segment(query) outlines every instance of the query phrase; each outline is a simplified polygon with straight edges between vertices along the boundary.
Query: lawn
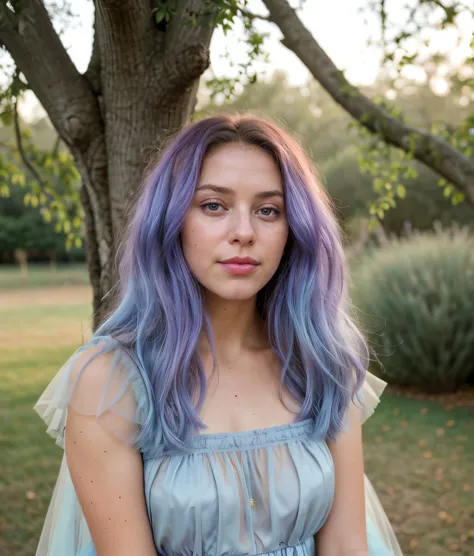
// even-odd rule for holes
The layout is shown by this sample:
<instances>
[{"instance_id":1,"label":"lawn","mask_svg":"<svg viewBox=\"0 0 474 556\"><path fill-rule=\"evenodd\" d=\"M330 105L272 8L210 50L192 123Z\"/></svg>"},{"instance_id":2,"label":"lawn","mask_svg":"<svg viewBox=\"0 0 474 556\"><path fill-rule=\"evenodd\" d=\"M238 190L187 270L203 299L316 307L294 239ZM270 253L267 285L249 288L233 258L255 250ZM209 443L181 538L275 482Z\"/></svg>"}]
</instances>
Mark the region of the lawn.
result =
<instances>
[{"instance_id":1,"label":"lawn","mask_svg":"<svg viewBox=\"0 0 474 556\"><path fill-rule=\"evenodd\" d=\"M53 276L46 268L36 268L30 274L29 281L22 283L12 270L0 271L0 450L2 456L0 464L0 556L33 556L60 462L61 451L45 433L45 425L32 408L41 392L63 363L90 333L89 325L91 296L85 267L76 266L69 269L59 269ZM364 426L366 470L376 489L397 533L405 554L440 556L456 553L467 556L474 554L474 411L472 407L458 407L438 401L413 399L393 390L385 393L377 410Z\"/></svg>"}]
</instances>

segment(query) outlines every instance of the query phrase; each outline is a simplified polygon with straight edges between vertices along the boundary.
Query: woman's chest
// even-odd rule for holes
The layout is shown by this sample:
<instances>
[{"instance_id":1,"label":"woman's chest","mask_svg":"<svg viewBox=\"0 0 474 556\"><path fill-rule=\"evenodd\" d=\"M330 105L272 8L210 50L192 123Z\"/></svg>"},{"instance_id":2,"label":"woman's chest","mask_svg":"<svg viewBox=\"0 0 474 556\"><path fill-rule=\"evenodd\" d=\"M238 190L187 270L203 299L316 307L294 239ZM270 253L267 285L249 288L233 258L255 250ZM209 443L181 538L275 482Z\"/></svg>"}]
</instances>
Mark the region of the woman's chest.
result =
<instances>
[{"instance_id":1,"label":"woman's chest","mask_svg":"<svg viewBox=\"0 0 474 556\"><path fill-rule=\"evenodd\" d=\"M284 385L280 393L280 366L274 356L266 354L256 358L244 358L221 366L220 370L212 375L211 370L212 366L210 362L205 363L205 371L207 379L207 390L205 399L200 412L200 418L208 426L201 432L210 434L227 432L231 433L259 429L294 422L301 406Z\"/></svg>"},{"instance_id":2,"label":"woman's chest","mask_svg":"<svg viewBox=\"0 0 474 556\"><path fill-rule=\"evenodd\" d=\"M197 451L191 455L166 457L161 460L145 461L145 488L150 518L156 543L167 554L206 554L213 555L269 552L283 546L292 546L311 538L324 524L332 504L334 489L334 471L329 451L325 442L299 441L297 435L302 435L308 424L303 422L300 426L278 427L243 435L202 435L198 438Z\"/></svg>"}]
</instances>

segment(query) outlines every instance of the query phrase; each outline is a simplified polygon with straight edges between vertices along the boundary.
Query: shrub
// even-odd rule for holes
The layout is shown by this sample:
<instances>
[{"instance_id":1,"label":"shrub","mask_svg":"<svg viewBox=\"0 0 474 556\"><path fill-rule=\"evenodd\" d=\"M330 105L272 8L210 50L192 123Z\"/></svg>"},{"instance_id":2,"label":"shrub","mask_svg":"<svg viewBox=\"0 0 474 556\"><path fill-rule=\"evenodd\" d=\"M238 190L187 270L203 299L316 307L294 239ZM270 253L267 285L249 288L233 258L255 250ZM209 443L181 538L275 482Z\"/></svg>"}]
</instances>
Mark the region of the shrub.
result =
<instances>
[{"instance_id":1,"label":"shrub","mask_svg":"<svg viewBox=\"0 0 474 556\"><path fill-rule=\"evenodd\" d=\"M385 369L386 381L403 385L414 386L425 392L449 392L454 391L474 376L474 239L466 229L454 228L444 231L438 228L434 233L414 233L407 237L399 239L391 238L386 245L375 250L361 259L353 270L352 283L352 295L354 304L360 311L360 324L365 331L374 352Z\"/></svg>"}]
</instances>

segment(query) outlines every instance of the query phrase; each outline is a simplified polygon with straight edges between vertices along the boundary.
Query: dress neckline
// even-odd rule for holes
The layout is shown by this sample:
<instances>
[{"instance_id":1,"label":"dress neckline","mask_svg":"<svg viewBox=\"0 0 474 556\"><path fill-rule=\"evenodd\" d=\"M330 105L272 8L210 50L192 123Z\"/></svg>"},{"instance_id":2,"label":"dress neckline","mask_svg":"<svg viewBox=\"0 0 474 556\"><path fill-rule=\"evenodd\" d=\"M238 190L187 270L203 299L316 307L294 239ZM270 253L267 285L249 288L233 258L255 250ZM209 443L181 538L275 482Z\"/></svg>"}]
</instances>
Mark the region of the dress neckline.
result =
<instances>
[{"instance_id":1,"label":"dress neckline","mask_svg":"<svg viewBox=\"0 0 474 556\"><path fill-rule=\"evenodd\" d=\"M291 423L262 428L236 432L208 433L198 434L191 439L189 443L190 447L196 452L237 450L246 448L248 449L260 447L264 447L280 443L288 440L301 438L310 434L314 429L314 418L309 418L301 421L295 421Z\"/></svg>"}]
</instances>

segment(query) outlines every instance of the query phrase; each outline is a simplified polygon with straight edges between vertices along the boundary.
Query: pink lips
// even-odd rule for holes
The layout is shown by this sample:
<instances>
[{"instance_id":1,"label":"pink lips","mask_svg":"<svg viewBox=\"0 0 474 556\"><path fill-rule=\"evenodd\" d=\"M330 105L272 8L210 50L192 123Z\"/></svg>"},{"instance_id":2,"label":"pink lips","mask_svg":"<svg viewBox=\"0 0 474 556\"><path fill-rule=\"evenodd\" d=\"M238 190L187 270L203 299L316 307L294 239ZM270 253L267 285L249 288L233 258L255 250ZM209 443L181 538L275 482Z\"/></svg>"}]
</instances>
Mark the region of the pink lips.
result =
<instances>
[{"instance_id":1,"label":"pink lips","mask_svg":"<svg viewBox=\"0 0 474 556\"><path fill-rule=\"evenodd\" d=\"M258 264L238 263L227 263L223 262L225 263L220 263L228 273L235 275L247 275L254 271L257 268Z\"/></svg>"}]
</instances>

